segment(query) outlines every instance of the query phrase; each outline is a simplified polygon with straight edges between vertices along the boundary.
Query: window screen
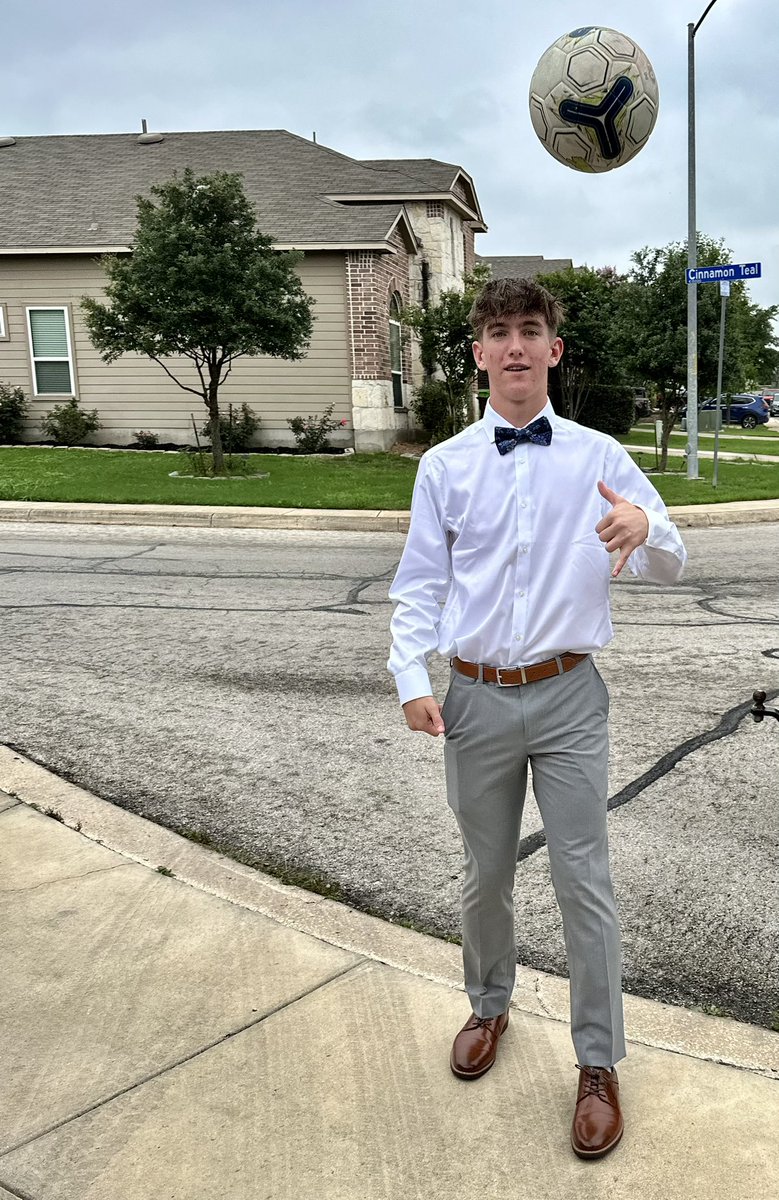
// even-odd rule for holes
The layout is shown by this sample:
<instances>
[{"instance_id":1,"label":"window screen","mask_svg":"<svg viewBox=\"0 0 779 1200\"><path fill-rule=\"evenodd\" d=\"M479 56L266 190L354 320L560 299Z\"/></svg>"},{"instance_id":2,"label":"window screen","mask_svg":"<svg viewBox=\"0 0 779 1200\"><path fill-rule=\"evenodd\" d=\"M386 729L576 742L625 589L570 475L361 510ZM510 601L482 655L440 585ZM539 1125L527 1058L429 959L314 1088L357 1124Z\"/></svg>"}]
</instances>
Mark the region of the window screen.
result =
<instances>
[{"instance_id":1,"label":"window screen","mask_svg":"<svg viewBox=\"0 0 779 1200\"><path fill-rule=\"evenodd\" d=\"M72 394L73 390L65 310L61 308L29 310L30 337L32 349L36 394Z\"/></svg>"}]
</instances>

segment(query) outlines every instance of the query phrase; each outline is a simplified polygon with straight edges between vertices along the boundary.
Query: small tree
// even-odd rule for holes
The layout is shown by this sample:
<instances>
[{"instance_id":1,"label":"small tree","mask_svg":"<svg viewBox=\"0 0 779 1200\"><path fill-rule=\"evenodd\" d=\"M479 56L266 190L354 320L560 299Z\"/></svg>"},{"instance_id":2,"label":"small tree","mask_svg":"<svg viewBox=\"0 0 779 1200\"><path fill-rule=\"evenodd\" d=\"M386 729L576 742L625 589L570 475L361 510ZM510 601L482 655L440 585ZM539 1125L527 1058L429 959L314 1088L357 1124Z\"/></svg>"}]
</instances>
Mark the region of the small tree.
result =
<instances>
[{"instance_id":1,"label":"small tree","mask_svg":"<svg viewBox=\"0 0 779 1200\"><path fill-rule=\"evenodd\" d=\"M625 354L635 378L651 383L655 389L663 423L661 469L665 471L671 430L686 399L687 361L686 294L685 271L688 249L681 241L658 248L645 247L633 254L628 286L623 291L617 320ZM771 324L777 313L776 307L762 309L750 301L743 283L733 283L727 309L723 379L723 392L739 392L751 378L755 381L775 368L777 360L776 340ZM708 284L698 288L698 372L699 396L712 395L716 387L721 303L718 289ZM697 260L700 267L732 262L732 253L723 242L698 233Z\"/></svg>"},{"instance_id":2,"label":"small tree","mask_svg":"<svg viewBox=\"0 0 779 1200\"><path fill-rule=\"evenodd\" d=\"M313 300L306 295L294 268L302 255L273 251L272 239L258 232L255 213L237 174L217 173L197 178L189 168L183 174L150 189L156 201L138 196L138 221L132 255L106 258L106 304L84 296L82 306L91 340L107 363L130 351L143 354L156 361L179 387L201 397L208 412L215 473L224 469L219 415L219 389L240 356L267 355L293 360L303 357L311 333ZM194 364L199 380L199 388L180 381L163 359L182 355Z\"/></svg>"},{"instance_id":3,"label":"small tree","mask_svg":"<svg viewBox=\"0 0 779 1200\"><path fill-rule=\"evenodd\" d=\"M430 382L438 371L446 391L446 411L442 426L443 436L451 436L463 429L468 422L468 410L476 372L472 350L473 334L468 318L471 307L478 292L490 276L490 267L481 264L475 268L472 274L464 276L464 291L449 290L442 292L437 302L426 306L408 306L402 314L403 323L415 333L419 342L420 360Z\"/></svg>"}]
</instances>

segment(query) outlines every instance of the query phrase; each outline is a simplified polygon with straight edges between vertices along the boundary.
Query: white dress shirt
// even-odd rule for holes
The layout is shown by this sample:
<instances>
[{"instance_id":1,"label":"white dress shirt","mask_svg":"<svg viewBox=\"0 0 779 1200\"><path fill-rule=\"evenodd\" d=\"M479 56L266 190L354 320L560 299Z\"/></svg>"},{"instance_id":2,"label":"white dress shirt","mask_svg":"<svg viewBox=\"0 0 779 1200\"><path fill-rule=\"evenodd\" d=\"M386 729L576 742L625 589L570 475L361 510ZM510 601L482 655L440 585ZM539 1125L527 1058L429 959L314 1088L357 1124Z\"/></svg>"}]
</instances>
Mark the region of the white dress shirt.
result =
<instances>
[{"instance_id":1,"label":"white dress shirt","mask_svg":"<svg viewBox=\"0 0 779 1200\"><path fill-rule=\"evenodd\" d=\"M435 649L443 656L502 667L526 666L568 651L587 653L602 649L613 637L610 613L610 557L594 528L612 507L596 489L599 480L645 511L650 526L646 542L633 551L627 563L632 573L652 582L669 584L680 579L687 556L684 546L657 491L614 438L557 416L549 401L543 410L553 429L551 445L524 443L502 456L495 446L495 427L510 424L487 403L484 418L422 455L415 484L408 537L389 596L396 605L391 624L393 641L388 666L395 677L401 704L431 692L426 660Z\"/></svg>"}]
</instances>

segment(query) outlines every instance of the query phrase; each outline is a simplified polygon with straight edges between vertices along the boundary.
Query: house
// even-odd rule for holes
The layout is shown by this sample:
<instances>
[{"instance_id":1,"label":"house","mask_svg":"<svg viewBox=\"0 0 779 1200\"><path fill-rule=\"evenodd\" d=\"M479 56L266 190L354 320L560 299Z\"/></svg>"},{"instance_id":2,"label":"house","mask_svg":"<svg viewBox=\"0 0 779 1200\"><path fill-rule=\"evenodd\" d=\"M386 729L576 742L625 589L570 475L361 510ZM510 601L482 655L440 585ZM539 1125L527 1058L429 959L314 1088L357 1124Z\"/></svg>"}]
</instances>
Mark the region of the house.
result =
<instances>
[{"instance_id":1,"label":"house","mask_svg":"<svg viewBox=\"0 0 779 1200\"><path fill-rule=\"evenodd\" d=\"M489 265L493 278L529 279L541 275L546 275L573 268L572 259L544 259L542 255L532 256L482 256L476 255L476 263L480 265Z\"/></svg>"},{"instance_id":2,"label":"house","mask_svg":"<svg viewBox=\"0 0 779 1200\"><path fill-rule=\"evenodd\" d=\"M0 382L23 386L31 400L28 440L39 438L40 416L73 395L84 408L97 408L102 427L95 441L120 445L132 442L138 429L153 430L162 442L190 442L193 410L199 426L206 415L195 397L177 387L154 361L128 354L110 365L103 362L89 341L79 303L84 295L100 297L104 284L103 255L130 253L136 221L136 196L190 166L197 176L219 170L240 173L260 226L279 250L298 248L305 255L298 269L305 289L316 300L314 329L307 357L295 363L264 357L238 359L221 393L223 405L248 403L261 419L260 440L267 445L293 444L287 417L321 413L332 403L334 418L347 420L344 437L359 450L385 450L409 431L409 391L422 376L411 343L399 335L402 306L435 299L443 289L462 286L462 273L474 267L474 235L486 229L472 179L462 167L431 159L357 160L283 130L149 133L143 133L0 138ZM194 370L190 362L172 359L169 366L188 382Z\"/></svg>"}]
</instances>

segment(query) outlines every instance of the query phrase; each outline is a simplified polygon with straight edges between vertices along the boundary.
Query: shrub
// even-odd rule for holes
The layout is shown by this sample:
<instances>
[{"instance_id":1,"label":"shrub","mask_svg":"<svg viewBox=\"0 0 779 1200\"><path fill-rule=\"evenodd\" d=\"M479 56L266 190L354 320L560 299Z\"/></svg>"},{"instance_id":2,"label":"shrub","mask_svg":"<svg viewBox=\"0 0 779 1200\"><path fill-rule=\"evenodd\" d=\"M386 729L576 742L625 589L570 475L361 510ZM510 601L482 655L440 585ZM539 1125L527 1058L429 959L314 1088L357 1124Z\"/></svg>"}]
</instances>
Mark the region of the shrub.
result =
<instances>
[{"instance_id":1,"label":"shrub","mask_svg":"<svg viewBox=\"0 0 779 1200\"><path fill-rule=\"evenodd\" d=\"M87 436L97 431L101 426L96 409L89 411L81 409L75 396L64 404L55 406L41 421L42 431L56 442L65 445L76 445L84 441Z\"/></svg>"},{"instance_id":2,"label":"shrub","mask_svg":"<svg viewBox=\"0 0 779 1200\"><path fill-rule=\"evenodd\" d=\"M332 416L334 405L330 404L322 415L317 417L310 415L305 418L297 416L286 421L294 435L299 449L306 453L315 453L323 451L329 447L329 435L333 430L346 426L346 419L334 420Z\"/></svg>"},{"instance_id":3,"label":"shrub","mask_svg":"<svg viewBox=\"0 0 779 1200\"><path fill-rule=\"evenodd\" d=\"M581 424L614 436L629 433L635 419L635 408L633 392L630 388L596 384L591 387L578 419Z\"/></svg>"},{"instance_id":4,"label":"shrub","mask_svg":"<svg viewBox=\"0 0 779 1200\"><path fill-rule=\"evenodd\" d=\"M156 447L159 442L159 437L155 432L144 430L138 430L135 434L136 443L139 448L148 450Z\"/></svg>"},{"instance_id":5,"label":"shrub","mask_svg":"<svg viewBox=\"0 0 779 1200\"><path fill-rule=\"evenodd\" d=\"M0 443L12 443L21 441L21 437L24 420L28 413L29 408L26 396L21 387L13 387L9 384L0 383Z\"/></svg>"},{"instance_id":6,"label":"shrub","mask_svg":"<svg viewBox=\"0 0 779 1200\"><path fill-rule=\"evenodd\" d=\"M260 427L260 420L247 403L241 405L240 417L236 417L231 404L227 416L220 415L219 424L223 450L228 453L241 452L248 450L254 435ZM210 422L206 421L201 430L201 435L210 442L211 438Z\"/></svg>"},{"instance_id":7,"label":"shrub","mask_svg":"<svg viewBox=\"0 0 779 1200\"><path fill-rule=\"evenodd\" d=\"M468 395L452 396L446 383L441 380L429 379L414 391L410 406L419 420L424 430L429 434L431 442L435 443L450 437L464 429L468 421Z\"/></svg>"}]
</instances>

